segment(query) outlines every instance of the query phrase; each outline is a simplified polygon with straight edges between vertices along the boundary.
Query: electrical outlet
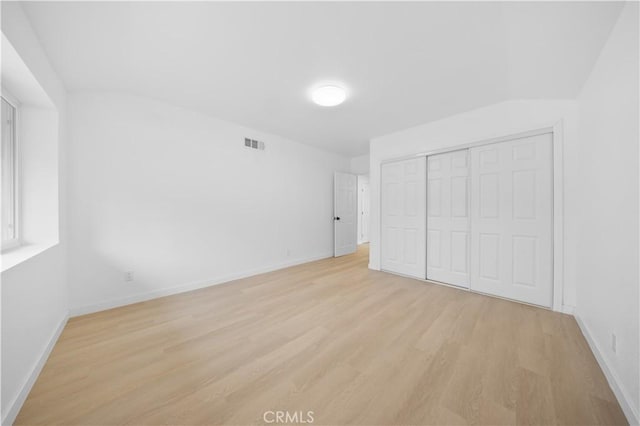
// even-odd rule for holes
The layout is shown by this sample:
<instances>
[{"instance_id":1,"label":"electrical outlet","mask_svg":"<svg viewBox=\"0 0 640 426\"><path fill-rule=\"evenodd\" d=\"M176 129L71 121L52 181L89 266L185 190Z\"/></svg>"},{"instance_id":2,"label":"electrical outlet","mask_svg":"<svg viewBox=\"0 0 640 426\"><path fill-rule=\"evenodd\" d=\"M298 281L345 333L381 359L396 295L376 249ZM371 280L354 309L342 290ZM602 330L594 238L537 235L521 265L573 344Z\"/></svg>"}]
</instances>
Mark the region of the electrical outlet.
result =
<instances>
[{"instance_id":1,"label":"electrical outlet","mask_svg":"<svg viewBox=\"0 0 640 426\"><path fill-rule=\"evenodd\" d=\"M134 280L134 273L131 271L127 271L129 272L125 272L125 280L126 282L130 282Z\"/></svg>"},{"instance_id":2,"label":"electrical outlet","mask_svg":"<svg viewBox=\"0 0 640 426\"><path fill-rule=\"evenodd\" d=\"M286 256L289 257L291 253L291 251L288 247L286 250Z\"/></svg>"},{"instance_id":3,"label":"electrical outlet","mask_svg":"<svg viewBox=\"0 0 640 426\"><path fill-rule=\"evenodd\" d=\"M617 338L615 334L613 332L611 335L611 346L613 353L616 353L617 351Z\"/></svg>"}]
</instances>

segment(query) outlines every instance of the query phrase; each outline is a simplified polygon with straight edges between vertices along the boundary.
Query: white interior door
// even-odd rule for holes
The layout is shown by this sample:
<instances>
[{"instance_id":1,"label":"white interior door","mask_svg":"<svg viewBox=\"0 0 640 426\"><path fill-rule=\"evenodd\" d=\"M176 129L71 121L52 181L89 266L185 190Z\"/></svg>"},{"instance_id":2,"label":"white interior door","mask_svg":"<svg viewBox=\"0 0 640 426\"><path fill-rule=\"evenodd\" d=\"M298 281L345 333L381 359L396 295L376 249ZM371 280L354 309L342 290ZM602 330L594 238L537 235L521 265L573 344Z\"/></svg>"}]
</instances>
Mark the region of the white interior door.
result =
<instances>
[{"instance_id":1,"label":"white interior door","mask_svg":"<svg viewBox=\"0 0 640 426\"><path fill-rule=\"evenodd\" d=\"M429 156L427 160L427 279L469 288L469 176L468 149Z\"/></svg>"},{"instance_id":2,"label":"white interior door","mask_svg":"<svg viewBox=\"0 0 640 426\"><path fill-rule=\"evenodd\" d=\"M368 176L358 176L358 244L369 242L369 223L370 207L369 184L369 180Z\"/></svg>"},{"instance_id":3,"label":"white interior door","mask_svg":"<svg viewBox=\"0 0 640 426\"><path fill-rule=\"evenodd\" d=\"M381 171L381 269L423 279L426 275L426 157L382 164Z\"/></svg>"},{"instance_id":4,"label":"white interior door","mask_svg":"<svg viewBox=\"0 0 640 426\"><path fill-rule=\"evenodd\" d=\"M357 179L356 175L338 172L334 172L334 256L337 257L355 252L357 247Z\"/></svg>"},{"instance_id":5,"label":"white interior door","mask_svg":"<svg viewBox=\"0 0 640 426\"><path fill-rule=\"evenodd\" d=\"M470 149L471 165L471 289L477 291L548 307L552 305L553 281L552 261L553 257L552 200L552 135L549 133Z\"/></svg>"}]
</instances>

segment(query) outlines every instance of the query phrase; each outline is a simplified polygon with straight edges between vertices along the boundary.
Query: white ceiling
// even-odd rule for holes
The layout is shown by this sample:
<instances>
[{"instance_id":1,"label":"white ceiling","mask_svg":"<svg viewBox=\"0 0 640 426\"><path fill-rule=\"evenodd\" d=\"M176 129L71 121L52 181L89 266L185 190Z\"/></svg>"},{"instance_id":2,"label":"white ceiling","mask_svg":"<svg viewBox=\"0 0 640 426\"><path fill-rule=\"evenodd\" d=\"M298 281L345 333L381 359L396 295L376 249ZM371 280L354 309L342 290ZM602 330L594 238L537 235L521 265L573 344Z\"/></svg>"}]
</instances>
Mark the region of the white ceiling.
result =
<instances>
[{"instance_id":1,"label":"white ceiling","mask_svg":"<svg viewBox=\"0 0 640 426\"><path fill-rule=\"evenodd\" d=\"M352 156L365 153L371 138L499 101L518 98L575 98L593 65L621 9L621 3L606 2L534 3L461 2L397 3L370 2L345 3L323 2L313 3L99 2L24 2L24 8L53 65L69 90L113 90L147 96L198 110L237 123ZM308 90L321 81L341 82L349 91L349 99L340 107L324 108L310 103Z\"/></svg>"}]
</instances>

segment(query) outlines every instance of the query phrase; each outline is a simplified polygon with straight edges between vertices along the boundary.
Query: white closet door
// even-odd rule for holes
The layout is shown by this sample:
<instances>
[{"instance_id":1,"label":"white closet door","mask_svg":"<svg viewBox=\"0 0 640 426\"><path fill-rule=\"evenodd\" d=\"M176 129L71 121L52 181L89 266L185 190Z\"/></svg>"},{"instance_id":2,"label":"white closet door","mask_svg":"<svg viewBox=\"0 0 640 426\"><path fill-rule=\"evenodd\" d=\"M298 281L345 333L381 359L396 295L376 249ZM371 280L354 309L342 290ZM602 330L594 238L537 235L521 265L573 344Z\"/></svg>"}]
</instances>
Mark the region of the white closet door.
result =
<instances>
[{"instance_id":1,"label":"white closet door","mask_svg":"<svg viewBox=\"0 0 640 426\"><path fill-rule=\"evenodd\" d=\"M548 307L552 304L553 282L552 261L553 257L552 236L552 137L550 133L470 149L471 165L471 289L477 291Z\"/></svg>"},{"instance_id":2,"label":"white closet door","mask_svg":"<svg viewBox=\"0 0 640 426\"><path fill-rule=\"evenodd\" d=\"M469 180L468 149L429 156L427 160L427 279L469 288Z\"/></svg>"},{"instance_id":3,"label":"white closet door","mask_svg":"<svg viewBox=\"0 0 640 426\"><path fill-rule=\"evenodd\" d=\"M334 257L336 257L356 252L357 246L357 176L348 173L334 172Z\"/></svg>"},{"instance_id":4,"label":"white closet door","mask_svg":"<svg viewBox=\"0 0 640 426\"><path fill-rule=\"evenodd\" d=\"M423 279L426 275L425 265L426 225L426 157L383 164L381 172L381 269Z\"/></svg>"}]
</instances>

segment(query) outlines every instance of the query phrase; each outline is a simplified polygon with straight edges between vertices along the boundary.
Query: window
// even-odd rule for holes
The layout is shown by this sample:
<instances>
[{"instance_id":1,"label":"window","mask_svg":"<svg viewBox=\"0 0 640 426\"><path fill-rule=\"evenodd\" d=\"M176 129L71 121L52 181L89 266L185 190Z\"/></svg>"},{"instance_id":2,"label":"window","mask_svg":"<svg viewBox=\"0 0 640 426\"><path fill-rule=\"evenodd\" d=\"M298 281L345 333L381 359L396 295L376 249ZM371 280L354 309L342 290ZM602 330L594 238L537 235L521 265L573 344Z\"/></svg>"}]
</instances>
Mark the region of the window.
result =
<instances>
[{"instance_id":1,"label":"window","mask_svg":"<svg viewBox=\"0 0 640 426\"><path fill-rule=\"evenodd\" d=\"M1 223L2 249L12 248L19 245L19 236L17 222L18 217L17 204L17 158L16 154L17 150L16 141L16 106L3 97L1 99L1 159L0 163L2 207L1 208Z\"/></svg>"}]
</instances>

